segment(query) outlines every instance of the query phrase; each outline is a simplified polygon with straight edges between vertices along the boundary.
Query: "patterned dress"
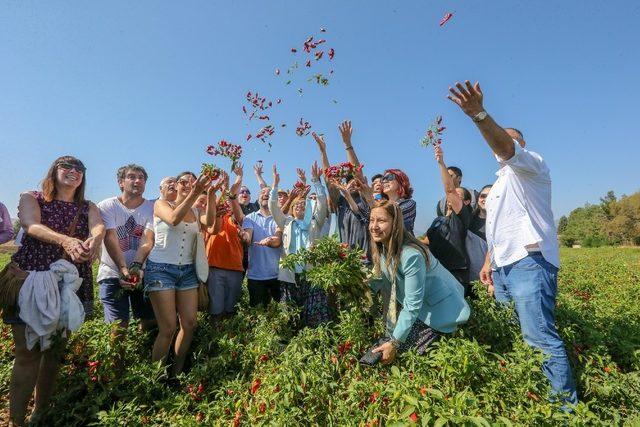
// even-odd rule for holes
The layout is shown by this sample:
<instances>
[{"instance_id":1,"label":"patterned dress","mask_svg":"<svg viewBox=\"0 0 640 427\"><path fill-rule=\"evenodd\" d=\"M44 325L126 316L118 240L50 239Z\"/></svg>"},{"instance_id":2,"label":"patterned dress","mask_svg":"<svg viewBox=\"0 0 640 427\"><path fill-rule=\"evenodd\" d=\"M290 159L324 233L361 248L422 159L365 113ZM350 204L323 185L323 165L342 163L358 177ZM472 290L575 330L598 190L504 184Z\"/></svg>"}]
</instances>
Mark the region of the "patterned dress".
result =
<instances>
[{"instance_id":1,"label":"patterned dress","mask_svg":"<svg viewBox=\"0 0 640 427\"><path fill-rule=\"evenodd\" d=\"M82 241L86 240L89 236L89 204L86 200L80 207L74 202L68 202L57 200L46 202L41 192L30 193L37 199L41 212L41 223L56 232L67 235L78 210L82 209L72 236ZM13 255L12 260L18 264L20 268L26 271L48 271L50 264L64 257L65 253L61 246L39 240L25 233L22 241L22 245L17 252ZM91 262L82 263L74 263L83 281L77 292L78 297L83 304L87 318L93 314L93 292Z\"/></svg>"}]
</instances>

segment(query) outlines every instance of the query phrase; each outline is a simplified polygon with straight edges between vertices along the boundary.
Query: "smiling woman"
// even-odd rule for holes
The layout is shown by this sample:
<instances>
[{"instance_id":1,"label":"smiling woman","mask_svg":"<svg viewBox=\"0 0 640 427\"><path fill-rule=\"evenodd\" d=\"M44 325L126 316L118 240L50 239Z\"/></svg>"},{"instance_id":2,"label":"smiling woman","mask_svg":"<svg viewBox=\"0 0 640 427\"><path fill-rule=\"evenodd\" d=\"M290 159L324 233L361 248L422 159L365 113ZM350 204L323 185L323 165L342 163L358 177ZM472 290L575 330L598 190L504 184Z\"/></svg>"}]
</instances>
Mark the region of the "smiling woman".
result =
<instances>
[{"instance_id":1,"label":"smiling woman","mask_svg":"<svg viewBox=\"0 0 640 427\"><path fill-rule=\"evenodd\" d=\"M91 262L96 257L103 238L104 228L98 209L94 204L84 199L86 169L81 161L71 156L63 156L54 161L43 180L41 192L26 192L21 195L19 206L19 216L22 227L26 233L19 250L14 255L8 268L23 272L44 271L51 269L51 264L65 258L73 263L83 282L77 292L88 316L93 312L93 297ZM51 307L60 307L60 296L53 297L39 295L36 304L21 298L19 305L17 300L4 311L4 323L11 324L15 346L15 359L10 388L10 417L15 425L22 425L25 416L28 403L35 386L38 390L36 397L33 420L46 408L51 396L60 358L53 350L42 346L28 346L26 339L28 326L32 334L38 324L26 323L21 319L60 317L60 309L51 311ZM44 299L47 304L39 304ZM42 310L41 305L49 307Z\"/></svg>"}]
</instances>

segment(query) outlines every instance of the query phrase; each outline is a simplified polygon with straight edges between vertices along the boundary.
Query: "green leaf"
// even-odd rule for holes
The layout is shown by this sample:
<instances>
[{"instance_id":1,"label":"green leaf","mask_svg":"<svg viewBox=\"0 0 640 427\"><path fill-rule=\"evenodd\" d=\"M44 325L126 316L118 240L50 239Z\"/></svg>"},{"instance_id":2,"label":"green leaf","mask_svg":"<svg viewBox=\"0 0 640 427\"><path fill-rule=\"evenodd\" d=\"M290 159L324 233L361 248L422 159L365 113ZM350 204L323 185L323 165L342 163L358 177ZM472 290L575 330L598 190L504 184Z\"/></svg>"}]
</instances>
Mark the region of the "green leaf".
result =
<instances>
[{"instance_id":1,"label":"green leaf","mask_svg":"<svg viewBox=\"0 0 640 427\"><path fill-rule=\"evenodd\" d=\"M401 375L400 371L398 367L394 365L394 366L391 367L391 372L393 376L400 377Z\"/></svg>"}]
</instances>

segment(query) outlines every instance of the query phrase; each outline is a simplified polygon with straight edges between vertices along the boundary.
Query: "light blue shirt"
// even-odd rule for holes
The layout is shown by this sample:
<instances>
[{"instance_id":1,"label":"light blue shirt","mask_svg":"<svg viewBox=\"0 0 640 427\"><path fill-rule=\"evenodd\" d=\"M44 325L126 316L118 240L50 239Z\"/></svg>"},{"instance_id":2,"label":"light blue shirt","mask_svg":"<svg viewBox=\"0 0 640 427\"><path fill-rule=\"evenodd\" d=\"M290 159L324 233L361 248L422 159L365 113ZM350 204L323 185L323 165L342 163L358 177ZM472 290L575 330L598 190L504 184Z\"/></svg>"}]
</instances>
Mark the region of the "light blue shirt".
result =
<instances>
[{"instance_id":1,"label":"light blue shirt","mask_svg":"<svg viewBox=\"0 0 640 427\"><path fill-rule=\"evenodd\" d=\"M437 331L447 333L455 331L458 325L466 322L470 314L470 309L464 298L464 290L462 286L440 263L430 252L428 269L423 253L414 247L405 245L402 250L400 264L396 273L396 300L403 306L398 315L396 325L387 325L394 338L402 342L406 340L410 330L414 323L419 320ZM371 282L371 286L374 291L381 291L388 302L391 290L390 276L385 266L385 257L381 256L381 264L382 278Z\"/></svg>"},{"instance_id":2,"label":"light blue shirt","mask_svg":"<svg viewBox=\"0 0 640 427\"><path fill-rule=\"evenodd\" d=\"M245 216L242 226L243 229L253 229L252 242L248 250L249 258L249 264L247 272L247 278L254 280L269 280L278 278L280 253L281 249L258 245L256 243L267 237L273 236L276 232L277 226L272 216L264 216L258 211Z\"/></svg>"}]
</instances>

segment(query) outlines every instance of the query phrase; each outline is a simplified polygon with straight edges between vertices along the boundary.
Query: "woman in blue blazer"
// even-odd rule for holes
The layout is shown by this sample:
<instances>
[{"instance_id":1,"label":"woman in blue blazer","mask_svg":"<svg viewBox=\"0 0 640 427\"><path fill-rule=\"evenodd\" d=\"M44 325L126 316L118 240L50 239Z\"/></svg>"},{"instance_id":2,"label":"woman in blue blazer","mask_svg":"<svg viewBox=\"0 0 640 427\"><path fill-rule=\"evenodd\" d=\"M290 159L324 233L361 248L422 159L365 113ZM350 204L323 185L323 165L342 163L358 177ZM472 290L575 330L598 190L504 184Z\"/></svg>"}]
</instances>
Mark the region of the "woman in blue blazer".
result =
<instances>
[{"instance_id":1,"label":"woman in blue blazer","mask_svg":"<svg viewBox=\"0 0 640 427\"><path fill-rule=\"evenodd\" d=\"M448 272L430 252L428 248L404 229L402 213L397 204L383 201L370 212L369 231L371 235L374 275L380 279L372 281L372 290L382 292L389 340L372 351L381 352L383 363L392 363L398 351L403 351L413 347L423 354L428 345L441 333L450 333L456 330L458 325L466 322L470 314L470 309L464 298L464 289L452 274Z\"/></svg>"}]
</instances>

